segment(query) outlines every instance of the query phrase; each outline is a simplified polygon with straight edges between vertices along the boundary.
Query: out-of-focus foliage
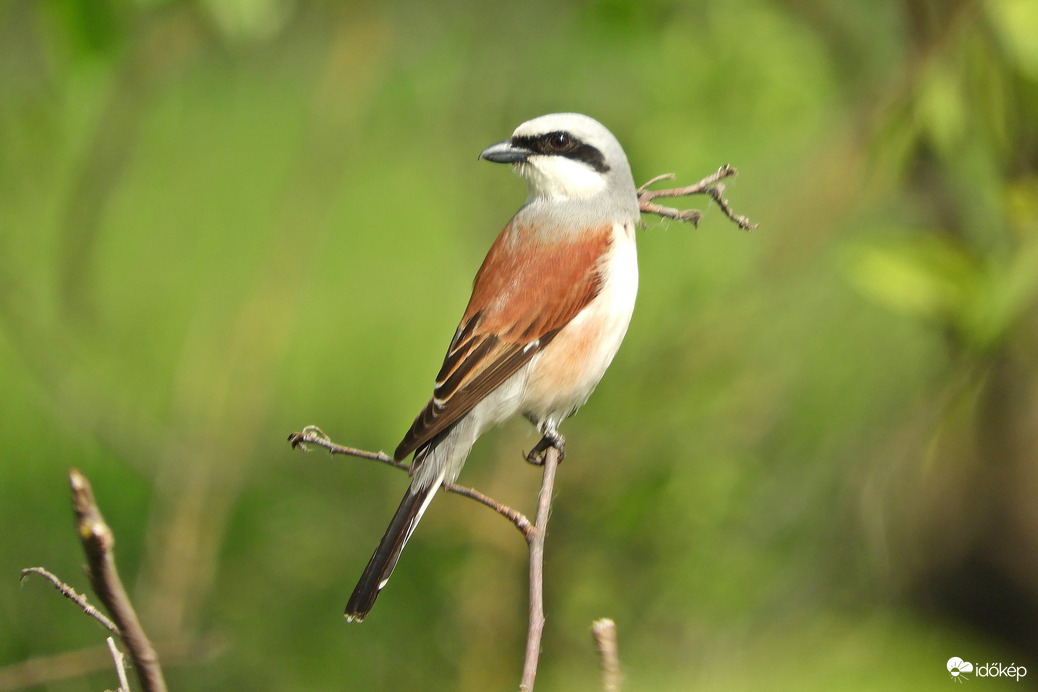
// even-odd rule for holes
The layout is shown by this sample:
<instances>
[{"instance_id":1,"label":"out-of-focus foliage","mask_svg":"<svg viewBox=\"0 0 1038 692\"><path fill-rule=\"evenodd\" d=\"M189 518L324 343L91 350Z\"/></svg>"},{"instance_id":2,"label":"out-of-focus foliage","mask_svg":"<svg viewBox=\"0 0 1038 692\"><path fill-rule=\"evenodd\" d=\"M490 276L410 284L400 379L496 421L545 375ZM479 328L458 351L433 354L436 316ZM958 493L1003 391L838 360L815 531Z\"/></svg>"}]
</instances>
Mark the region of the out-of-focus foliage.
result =
<instances>
[{"instance_id":1,"label":"out-of-focus foliage","mask_svg":"<svg viewBox=\"0 0 1038 692\"><path fill-rule=\"evenodd\" d=\"M471 501L437 498L370 619L360 626L343 623L340 610L407 482L386 468L290 451L284 437L308 423L359 447L392 449L424 401L483 252L525 195L520 181L475 156L523 120L549 111L580 110L601 119L623 142L639 181L670 170L689 183L729 161L741 170L728 198L762 227L747 235L711 209L698 230L648 217L638 240L642 278L638 308L624 347L588 406L565 426L568 442L548 544L546 634L539 689L596 690L598 676L588 630L595 617L614 617L631 690L928 689L948 684L947 659L1032 665L1038 677L1038 4L1033 0L729 0L574 3L317 3L286 0L10 0L0 6L0 616L0 681L10 681L35 656L56 680L37 689L92 690L115 685L100 629L36 580L18 586L18 569L43 564L85 591L64 485L70 465L87 473L118 539L117 558L176 690L506 690L517 681L525 626L525 545L511 527ZM476 448L462 481L531 511L540 475L519 459L535 435L522 421L487 436Z\"/></svg>"}]
</instances>

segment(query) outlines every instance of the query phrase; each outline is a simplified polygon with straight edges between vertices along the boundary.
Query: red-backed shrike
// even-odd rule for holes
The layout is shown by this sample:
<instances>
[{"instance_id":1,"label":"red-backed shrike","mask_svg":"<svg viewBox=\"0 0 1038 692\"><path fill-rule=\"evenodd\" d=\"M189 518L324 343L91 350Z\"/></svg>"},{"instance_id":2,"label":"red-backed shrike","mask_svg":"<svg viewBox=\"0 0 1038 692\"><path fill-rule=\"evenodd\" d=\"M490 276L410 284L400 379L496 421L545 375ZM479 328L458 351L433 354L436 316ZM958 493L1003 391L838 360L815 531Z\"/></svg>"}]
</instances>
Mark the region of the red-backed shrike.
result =
<instances>
[{"instance_id":1,"label":"red-backed shrike","mask_svg":"<svg viewBox=\"0 0 1038 692\"><path fill-rule=\"evenodd\" d=\"M511 164L528 183L528 199L494 242L475 278L472 295L436 379L433 395L395 451L396 461L414 453L411 484L379 545L363 573L346 607L347 620L363 621L391 574L404 546L441 484L456 480L476 439L487 429L521 412L545 436L538 448L562 444L557 426L586 402L618 350L632 316L638 284L635 231L640 218L639 203L626 155L615 137L598 122L584 115L568 113L542 116L519 125L509 140L487 147L479 157L492 162Z\"/></svg>"}]
</instances>

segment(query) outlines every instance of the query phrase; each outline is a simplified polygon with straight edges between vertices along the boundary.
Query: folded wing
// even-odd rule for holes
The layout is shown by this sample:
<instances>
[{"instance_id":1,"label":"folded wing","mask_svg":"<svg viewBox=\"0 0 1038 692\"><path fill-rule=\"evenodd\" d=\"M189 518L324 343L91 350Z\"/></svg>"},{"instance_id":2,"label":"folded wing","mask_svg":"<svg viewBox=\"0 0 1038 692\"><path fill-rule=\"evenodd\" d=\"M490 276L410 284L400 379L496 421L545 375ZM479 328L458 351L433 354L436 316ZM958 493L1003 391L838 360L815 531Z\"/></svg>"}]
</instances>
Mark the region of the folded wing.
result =
<instances>
[{"instance_id":1,"label":"folded wing","mask_svg":"<svg viewBox=\"0 0 1038 692\"><path fill-rule=\"evenodd\" d=\"M600 260L610 248L611 228L606 226L581 233L571 242L518 240L522 234L532 232L512 222L502 232L494 243L475 278L472 297L448 350L437 378L432 398L417 417L395 452L395 459L400 460L447 431L480 401L549 344L558 333L597 296L601 288ZM550 235L539 229L540 236Z\"/></svg>"}]
</instances>

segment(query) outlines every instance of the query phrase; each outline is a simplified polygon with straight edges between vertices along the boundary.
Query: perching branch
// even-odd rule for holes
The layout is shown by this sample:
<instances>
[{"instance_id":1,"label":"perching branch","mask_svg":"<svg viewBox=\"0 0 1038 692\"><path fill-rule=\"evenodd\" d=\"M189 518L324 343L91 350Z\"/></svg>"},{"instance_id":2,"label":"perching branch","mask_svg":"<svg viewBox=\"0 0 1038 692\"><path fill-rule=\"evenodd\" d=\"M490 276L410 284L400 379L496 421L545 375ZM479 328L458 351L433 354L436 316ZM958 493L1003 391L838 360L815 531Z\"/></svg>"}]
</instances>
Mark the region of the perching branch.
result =
<instances>
[{"instance_id":1,"label":"perching branch","mask_svg":"<svg viewBox=\"0 0 1038 692\"><path fill-rule=\"evenodd\" d=\"M325 448L329 453L356 457L379 462L406 471L411 470L409 465L395 460L383 452L372 452L334 443L318 426L307 426L300 432L290 434L288 440L293 448L309 451L307 445L311 444ZM470 498L488 507L507 519L529 540L528 536L532 528L532 524L521 512L501 503L474 489L452 483L445 482L440 485L443 490Z\"/></svg>"},{"instance_id":2,"label":"perching branch","mask_svg":"<svg viewBox=\"0 0 1038 692\"><path fill-rule=\"evenodd\" d=\"M76 469L71 469L70 476L75 524L87 559L87 573L94 591L110 614L128 650L144 692L165 692L166 686L157 656L138 619L116 569L113 550L115 540L97 505L89 483L85 476Z\"/></svg>"},{"instance_id":3,"label":"perching branch","mask_svg":"<svg viewBox=\"0 0 1038 692\"><path fill-rule=\"evenodd\" d=\"M517 510L499 502L474 489L449 483L442 483L443 490L471 498L490 508L510 521L523 535L527 542L530 557L529 580L530 601L528 635L522 676L519 689L523 692L532 692L536 675L544 623L543 596L543 570L544 544L553 493L555 477L560 459L559 449L553 446L549 446L545 449L542 480L535 523L531 524L528 518ZM307 426L300 432L289 435L288 440L293 448L307 449L310 444L322 447L334 454L341 454L376 461L406 471L410 466L394 460L383 452L372 452L336 444L316 426Z\"/></svg>"},{"instance_id":4,"label":"perching branch","mask_svg":"<svg viewBox=\"0 0 1038 692\"><path fill-rule=\"evenodd\" d=\"M663 217L691 223L697 227L704 213L697 209L682 210L653 203L654 199L662 197L681 197L702 194L706 194L719 206L726 216L747 232L756 228L758 224L753 223L746 217L735 213L723 195L725 190L723 179L737 175L737 170L726 163L713 174L692 185L680 188L657 190L648 190L650 186L663 180L671 180L675 178L674 174L665 174L654 177L637 189L640 208L643 213L651 213Z\"/></svg>"},{"instance_id":5,"label":"perching branch","mask_svg":"<svg viewBox=\"0 0 1038 692\"><path fill-rule=\"evenodd\" d=\"M555 477L560 460L560 451L556 446L550 446L545 451L541 488L538 497L538 505L535 528L527 534L530 560L529 571L529 620L523 672L519 688L520 692L532 692L537 671L545 618L543 607L543 569L544 549L547 526L552 504Z\"/></svg>"}]
</instances>

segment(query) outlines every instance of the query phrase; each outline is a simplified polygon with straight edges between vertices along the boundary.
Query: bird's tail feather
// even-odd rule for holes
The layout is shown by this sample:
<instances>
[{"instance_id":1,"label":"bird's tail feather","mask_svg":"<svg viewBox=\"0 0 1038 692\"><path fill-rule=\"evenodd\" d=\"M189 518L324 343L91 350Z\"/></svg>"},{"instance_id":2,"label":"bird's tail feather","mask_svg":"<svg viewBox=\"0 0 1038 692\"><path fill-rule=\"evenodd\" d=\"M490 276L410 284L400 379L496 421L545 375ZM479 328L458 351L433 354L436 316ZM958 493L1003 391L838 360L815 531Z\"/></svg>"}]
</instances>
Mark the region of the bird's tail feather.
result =
<instances>
[{"instance_id":1,"label":"bird's tail feather","mask_svg":"<svg viewBox=\"0 0 1038 692\"><path fill-rule=\"evenodd\" d=\"M435 481L422 488L409 487L379 545L376 549L358 582L349 600L345 610L345 616L348 621L360 622L364 619L373 606L380 592L389 580L404 547L443 481L445 473L441 472Z\"/></svg>"}]
</instances>

